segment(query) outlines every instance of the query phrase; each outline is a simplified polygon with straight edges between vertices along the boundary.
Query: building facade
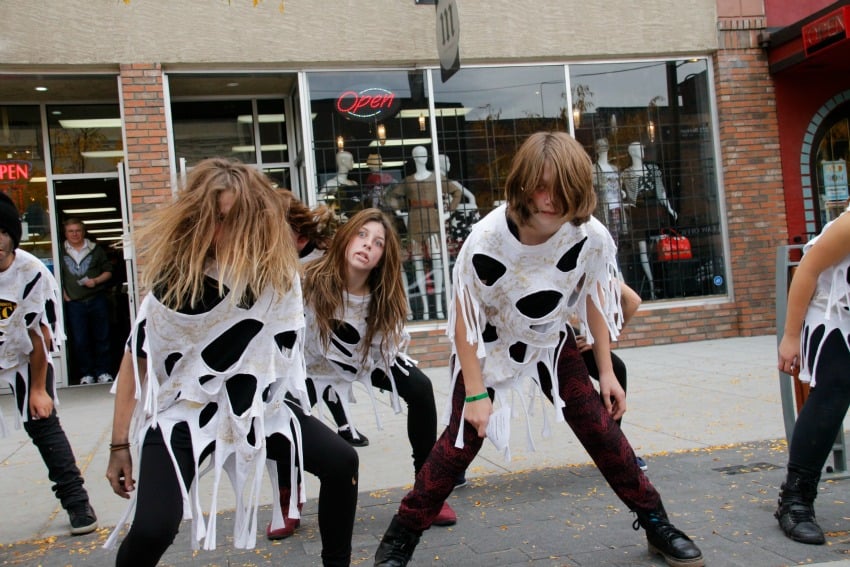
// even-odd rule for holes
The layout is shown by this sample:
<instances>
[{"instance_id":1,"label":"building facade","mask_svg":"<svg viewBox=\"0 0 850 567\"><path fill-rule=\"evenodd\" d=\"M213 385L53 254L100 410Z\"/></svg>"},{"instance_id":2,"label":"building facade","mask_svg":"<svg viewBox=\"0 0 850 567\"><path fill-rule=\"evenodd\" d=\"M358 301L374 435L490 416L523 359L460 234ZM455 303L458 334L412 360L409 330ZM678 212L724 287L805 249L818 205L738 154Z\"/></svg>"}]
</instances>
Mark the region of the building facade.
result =
<instances>
[{"instance_id":1,"label":"building facade","mask_svg":"<svg viewBox=\"0 0 850 567\"><path fill-rule=\"evenodd\" d=\"M594 162L599 216L617 242L622 276L644 298L644 306L620 341L627 346L773 333L776 247L788 241L800 210L789 195L777 107L779 98L765 40L770 19L762 2L651 0L629 8L614 0L591 3L557 0L426 3L413 0L278 2L180 2L141 0L97 4L81 0L41 0L20 8L3 7L0 22L0 186L17 201L28 230L21 245L53 265L58 259L63 219L82 216L92 236L111 249L118 270L113 295L116 362L138 298L136 262L129 241L150 211L171 199L184 173L204 157L226 156L253 164L310 204L326 202L343 218L364 206L381 206L396 222L407 252L405 267L411 310L412 355L425 366L445 364L449 356L444 327L452 262L472 222L499 204L512 153L529 133L543 129L569 131L582 143ZM443 81L437 47L439 29L459 34L460 71ZM689 254L666 259L658 252L665 235L677 234L689 240ZM68 360L64 384L76 384L73 360Z\"/></svg>"}]
</instances>

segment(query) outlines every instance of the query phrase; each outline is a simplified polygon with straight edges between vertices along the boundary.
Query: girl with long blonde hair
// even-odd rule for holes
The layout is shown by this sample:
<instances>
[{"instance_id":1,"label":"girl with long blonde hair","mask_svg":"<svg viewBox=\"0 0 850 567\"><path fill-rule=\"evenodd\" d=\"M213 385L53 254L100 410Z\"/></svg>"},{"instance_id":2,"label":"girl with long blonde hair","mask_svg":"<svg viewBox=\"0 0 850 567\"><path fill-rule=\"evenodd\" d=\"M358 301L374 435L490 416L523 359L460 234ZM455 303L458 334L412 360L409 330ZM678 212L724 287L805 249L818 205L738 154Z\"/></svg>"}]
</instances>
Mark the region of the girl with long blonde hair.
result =
<instances>
[{"instance_id":1,"label":"girl with long blonde hair","mask_svg":"<svg viewBox=\"0 0 850 567\"><path fill-rule=\"evenodd\" d=\"M201 471L214 470L213 492L217 495L222 472L227 472L237 496L233 538L237 548L253 548L265 458L290 462L289 477L296 478L301 468L331 471L322 477L319 520L324 565L349 565L357 492L357 452L314 417L309 417L303 352L304 316L297 258L286 216L287 201L258 170L237 162L214 158L195 165L174 202L156 211L154 220L140 232L137 244L147 294L140 307L118 377L107 477L115 493L133 501L106 544L114 547L120 531L133 513L132 524L118 551L116 565L156 565L174 539L184 515L192 520L192 542L210 550L216 548L216 497L204 510L197 485ZM303 491L287 501L289 515L295 515L304 498ZM138 491L130 452L133 448L138 450ZM332 513L322 513L321 501L333 503ZM333 450L316 454L319 446Z\"/></svg>"}]
</instances>

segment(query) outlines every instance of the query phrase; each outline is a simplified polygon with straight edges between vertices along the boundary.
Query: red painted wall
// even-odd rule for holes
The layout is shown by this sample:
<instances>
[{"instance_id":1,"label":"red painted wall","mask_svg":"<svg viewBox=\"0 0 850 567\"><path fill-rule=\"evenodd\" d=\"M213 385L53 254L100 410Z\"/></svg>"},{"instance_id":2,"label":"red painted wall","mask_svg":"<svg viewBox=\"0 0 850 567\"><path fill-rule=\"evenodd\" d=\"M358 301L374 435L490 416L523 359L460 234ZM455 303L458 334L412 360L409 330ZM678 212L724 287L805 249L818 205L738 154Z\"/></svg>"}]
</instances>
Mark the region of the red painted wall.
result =
<instances>
[{"instance_id":1,"label":"red painted wall","mask_svg":"<svg viewBox=\"0 0 850 567\"><path fill-rule=\"evenodd\" d=\"M835 0L764 0L765 14L768 28L780 28L794 23L824 8L836 3Z\"/></svg>"}]
</instances>

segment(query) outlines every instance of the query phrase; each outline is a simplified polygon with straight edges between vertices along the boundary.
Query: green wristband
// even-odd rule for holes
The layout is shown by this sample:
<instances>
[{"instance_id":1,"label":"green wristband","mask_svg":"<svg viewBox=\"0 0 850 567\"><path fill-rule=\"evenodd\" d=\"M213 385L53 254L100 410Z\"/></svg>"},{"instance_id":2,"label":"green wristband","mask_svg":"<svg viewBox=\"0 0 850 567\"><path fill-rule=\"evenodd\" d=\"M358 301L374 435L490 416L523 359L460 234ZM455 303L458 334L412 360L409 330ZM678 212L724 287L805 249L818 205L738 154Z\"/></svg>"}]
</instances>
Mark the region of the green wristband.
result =
<instances>
[{"instance_id":1,"label":"green wristband","mask_svg":"<svg viewBox=\"0 0 850 567\"><path fill-rule=\"evenodd\" d=\"M468 403L484 399L489 397L489 395L487 391L486 391L479 394L471 396L467 396L464 401Z\"/></svg>"}]
</instances>

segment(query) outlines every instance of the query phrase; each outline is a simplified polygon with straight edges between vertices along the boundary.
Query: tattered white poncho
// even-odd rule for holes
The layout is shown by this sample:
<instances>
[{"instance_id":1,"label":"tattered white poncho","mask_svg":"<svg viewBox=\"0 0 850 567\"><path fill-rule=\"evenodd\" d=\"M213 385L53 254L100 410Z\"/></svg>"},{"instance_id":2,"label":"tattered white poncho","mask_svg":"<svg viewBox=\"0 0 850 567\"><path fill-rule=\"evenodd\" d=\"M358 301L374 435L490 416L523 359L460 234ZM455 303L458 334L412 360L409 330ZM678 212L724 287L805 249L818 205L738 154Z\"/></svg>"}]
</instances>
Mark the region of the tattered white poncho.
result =
<instances>
[{"instance_id":1,"label":"tattered white poncho","mask_svg":"<svg viewBox=\"0 0 850 567\"><path fill-rule=\"evenodd\" d=\"M308 410L303 352L303 302L299 280L295 277L292 289L282 297L270 289L264 290L250 306L233 305L228 296L207 312L199 314L183 314L167 308L150 293L143 300L131 337L132 353L140 347L146 354L146 380L141 383L136 367L136 410L130 440L140 448L150 427L161 428L183 495L184 519L192 519L192 546L203 544L204 549L215 549L217 501L222 472L227 472L236 494L234 545L238 548L253 548L256 542L257 518L263 472L266 461L266 437L278 432L291 441L292 480L296 478L295 462L302 463L300 429L284 398L290 392ZM195 466L195 479L191 487L184 486L170 441L174 425L185 421L190 428ZM198 477L211 470L214 475L213 498L206 510L208 518L205 523L198 488ZM135 507L136 491L126 513L107 542L106 547L114 546L120 528L130 519ZM249 392L249 404L234 408L228 390ZM213 444L214 449L204 470L199 472L199 461L203 452ZM215 280L214 269L207 273Z\"/></svg>"},{"instance_id":2,"label":"tattered white poncho","mask_svg":"<svg viewBox=\"0 0 850 567\"><path fill-rule=\"evenodd\" d=\"M17 248L12 265L0 274L0 384L8 384L13 392L16 409L15 425L18 429L28 417L30 386L28 379L28 367L32 345L28 329L32 329L43 338L41 324L45 325L51 332L54 352L65 338L56 308L60 300L59 288L52 274L40 260L28 252ZM0 411L0 436L6 436L5 419ZM52 365L50 353L44 345L48 365Z\"/></svg>"},{"instance_id":3,"label":"tattered white poncho","mask_svg":"<svg viewBox=\"0 0 850 567\"><path fill-rule=\"evenodd\" d=\"M833 331L840 330L846 348L850 351L850 254L839 262L822 271L818 277L814 294L807 309L801 334L801 363L799 379L804 382L808 382L813 388L816 384L818 363L825 340ZM833 220L824 227L820 234L804 246L804 253L808 251L836 220ZM850 214L845 211L843 215Z\"/></svg>"},{"instance_id":4,"label":"tattered white poncho","mask_svg":"<svg viewBox=\"0 0 850 567\"><path fill-rule=\"evenodd\" d=\"M506 205L501 205L476 224L460 252L453 271L454 293L463 307L461 314L457 312L456 301L451 301L447 332L453 344L453 357L457 355L454 332L457 317L462 317L467 330L466 341L477 346L477 355L481 363L485 386L495 390L495 404L511 407L513 391L522 401L529 378L540 385L539 372L547 372L551 378L557 421L564 421L562 409L565 405L557 389L556 363L566 334L571 332L570 319L574 314L585 327L587 320L586 298L590 298L604 316L612 339L617 337L621 317L615 246L607 229L594 217L579 227L567 222L542 245L523 245L509 230L506 215ZM454 364L452 390L461 369L459 364ZM442 419L447 423L451 413L450 399ZM549 434L548 420L544 420L544 436ZM587 342L592 344L593 338L588 329ZM462 444L462 427L457 442ZM529 431L529 444L534 447Z\"/></svg>"},{"instance_id":5,"label":"tattered white poncho","mask_svg":"<svg viewBox=\"0 0 850 567\"><path fill-rule=\"evenodd\" d=\"M311 306L305 306L306 324L305 355L307 363L307 374L314 383L319 396L329 385L342 405L353 435L359 439L349 404L355 401L352 385L359 383L364 386L373 404L378 429L383 429L371 380L373 370L383 371L388 377L392 385L391 400L395 413L399 413L401 409L394 378L391 372L393 366L406 373L404 366L397 361L410 365L417 362L406 355L406 351L410 338L406 330L402 330L402 340L400 345L390 345L389 351L382 354L380 347L382 335L377 332L371 345L365 345L364 341L367 331L367 317L372 294L361 296L344 293L344 301L333 325L328 348L321 341L315 312ZM364 347L369 349L369 354L364 362L362 355Z\"/></svg>"}]
</instances>

